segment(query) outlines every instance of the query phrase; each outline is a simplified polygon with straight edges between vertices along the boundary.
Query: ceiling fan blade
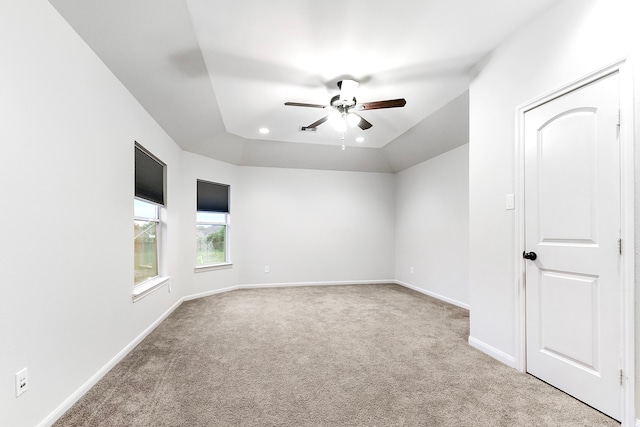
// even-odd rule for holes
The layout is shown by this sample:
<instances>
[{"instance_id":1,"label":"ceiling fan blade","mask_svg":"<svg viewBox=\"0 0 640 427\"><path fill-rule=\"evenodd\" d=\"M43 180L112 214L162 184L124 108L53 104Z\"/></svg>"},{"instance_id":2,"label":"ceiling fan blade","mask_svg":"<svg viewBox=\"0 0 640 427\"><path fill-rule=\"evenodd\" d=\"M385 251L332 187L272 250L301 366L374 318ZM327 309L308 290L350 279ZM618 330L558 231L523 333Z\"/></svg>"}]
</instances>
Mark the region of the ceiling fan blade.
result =
<instances>
[{"instance_id":1,"label":"ceiling fan blade","mask_svg":"<svg viewBox=\"0 0 640 427\"><path fill-rule=\"evenodd\" d=\"M312 104L307 103L289 102L285 102L284 106L294 106L303 107L320 108L324 108L328 107L326 105Z\"/></svg>"},{"instance_id":2,"label":"ceiling fan blade","mask_svg":"<svg viewBox=\"0 0 640 427\"><path fill-rule=\"evenodd\" d=\"M365 119L361 116L355 113L352 113L356 115L360 118L360 122L356 125L359 127L363 130L366 130L372 127L372 124Z\"/></svg>"},{"instance_id":3,"label":"ceiling fan blade","mask_svg":"<svg viewBox=\"0 0 640 427\"><path fill-rule=\"evenodd\" d=\"M325 116L311 124L310 125L305 127L307 129L312 128L310 129L315 128L320 125L327 121L329 118L329 116Z\"/></svg>"},{"instance_id":4,"label":"ceiling fan blade","mask_svg":"<svg viewBox=\"0 0 640 427\"><path fill-rule=\"evenodd\" d=\"M369 102L357 104L355 107L356 110L368 110L389 108L404 107L406 104L406 100L403 98L399 99Z\"/></svg>"}]
</instances>

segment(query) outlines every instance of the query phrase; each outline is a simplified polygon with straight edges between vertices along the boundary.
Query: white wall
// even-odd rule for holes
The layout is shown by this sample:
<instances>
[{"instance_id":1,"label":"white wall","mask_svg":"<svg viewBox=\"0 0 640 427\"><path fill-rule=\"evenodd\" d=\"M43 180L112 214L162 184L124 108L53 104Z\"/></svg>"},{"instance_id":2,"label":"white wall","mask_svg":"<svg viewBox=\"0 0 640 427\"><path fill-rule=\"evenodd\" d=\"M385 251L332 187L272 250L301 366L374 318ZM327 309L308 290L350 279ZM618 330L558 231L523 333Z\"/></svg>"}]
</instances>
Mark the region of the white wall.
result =
<instances>
[{"instance_id":1,"label":"white wall","mask_svg":"<svg viewBox=\"0 0 640 427\"><path fill-rule=\"evenodd\" d=\"M465 303L462 266L455 277L443 276L445 269L422 275L422 265L415 261L425 254L427 263L440 256L434 252L438 230L419 230L432 238L422 246L402 219L418 224L422 221L410 207L425 210L424 199L411 197L422 190L411 178L426 182L444 174L443 166L460 168L463 147L398 175L398 219L395 215L395 176L387 174L237 167L182 152L45 0L4 1L0 18L0 40L4 40L0 64L0 198L2 205L0 265L4 281L0 293L0 425L31 426L43 420L183 296L243 284L390 280L396 277L421 288ZM504 211L504 194L514 193L514 111L517 106L625 56L639 37L628 33L637 14L637 0L565 0L514 35L476 68L470 90L469 206L471 337L511 358L515 353L514 309L515 289L513 265L514 211ZM164 288L133 304L131 298L133 259L131 236L134 138L168 164L168 266L174 293ZM231 183L234 269L193 273L195 178ZM13 373L28 366L31 390L15 399ZM435 200L444 188L458 188L459 182L441 181L442 187L427 187L427 195ZM413 277L405 278L409 266L416 268ZM431 211L440 220L445 211Z\"/></svg>"},{"instance_id":2,"label":"white wall","mask_svg":"<svg viewBox=\"0 0 640 427\"><path fill-rule=\"evenodd\" d=\"M47 1L38 0L3 2L0 17L0 38L3 42L0 60L0 197L3 218L0 222L0 267L3 282L0 295L0 426L34 426L43 420L169 308L180 297L164 288L132 304L133 260L132 230L134 138L168 164L169 243L180 239L176 209L181 203L181 152ZM25 367L29 369L30 389L19 398L15 398L14 373ZM174 287L182 287L184 278L179 272L176 251L170 250L167 260Z\"/></svg>"},{"instance_id":3,"label":"white wall","mask_svg":"<svg viewBox=\"0 0 640 427\"><path fill-rule=\"evenodd\" d=\"M515 321L516 282L514 274L514 255L523 248L514 248L514 211L505 211L505 194L515 193L514 182L515 111L517 107L599 69L627 55L638 38L631 33L637 17L637 1L625 0L567 0L561 2L513 35L489 56L476 70L470 88L470 278L471 338L485 350L499 354L508 362L516 356Z\"/></svg>"},{"instance_id":4,"label":"white wall","mask_svg":"<svg viewBox=\"0 0 640 427\"><path fill-rule=\"evenodd\" d=\"M0 199L3 209L0 224L0 268L4 280L0 294L0 426L31 426L48 421L106 366L177 303L182 297L245 284L383 281L395 279L395 176L390 174L238 167L181 151L59 15L45 0L4 1L0 18L0 40L4 40L0 64ZM165 287L132 304L133 247L132 241L134 139L167 164L167 210L166 263L172 291ZM231 184L233 268L195 274L195 183L196 178ZM17 399L14 394L14 373L28 366L30 390ZM265 275L263 266L269 265L272 271Z\"/></svg>"},{"instance_id":5,"label":"white wall","mask_svg":"<svg viewBox=\"0 0 640 427\"><path fill-rule=\"evenodd\" d=\"M468 159L469 145L462 146L405 170L397 174L396 193L396 225L395 229L396 243L395 279L445 300L467 308L469 302L468 271L469 260L468 255L468 216L469 190ZM413 273L409 270L413 267Z\"/></svg>"},{"instance_id":6,"label":"white wall","mask_svg":"<svg viewBox=\"0 0 640 427\"><path fill-rule=\"evenodd\" d=\"M190 296L243 285L372 281L392 281L394 256L394 174L247 167L239 167L185 152L182 157L183 175L181 194L184 201L181 226L183 230L195 230L196 179L202 179L231 185L231 249L232 267L195 273L195 231L183 233L181 245L181 261L188 278L184 294ZM265 265L270 267L270 273L264 273Z\"/></svg>"},{"instance_id":7,"label":"white wall","mask_svg":"<svg viewBox=\"0 0 640 427\"><path fill-rule=\"evenodd\" d=\"M394 238L394 176L390 174L243 167L235 204L234 222L239 225L241 235L236 252L241 256L240 284L248 284L393 280ZM265 265L270 267L270 273L264 273Z\"/></svg>"}]
</instances>

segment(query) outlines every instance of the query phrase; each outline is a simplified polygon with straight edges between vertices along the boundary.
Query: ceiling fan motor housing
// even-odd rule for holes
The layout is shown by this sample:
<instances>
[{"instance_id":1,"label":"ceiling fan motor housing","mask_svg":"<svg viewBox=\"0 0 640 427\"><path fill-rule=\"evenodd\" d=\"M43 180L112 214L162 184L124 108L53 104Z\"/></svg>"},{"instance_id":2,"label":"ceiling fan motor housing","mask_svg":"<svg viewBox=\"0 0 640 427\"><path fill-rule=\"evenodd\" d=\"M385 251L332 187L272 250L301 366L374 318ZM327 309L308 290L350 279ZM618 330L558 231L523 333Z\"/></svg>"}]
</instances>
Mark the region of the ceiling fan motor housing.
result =
<instances>
[{"instance_id":1,"label":"ceiling fan motor housing","mask_svg":"<svg viewBox=\"0 0 640 427\"><path fill-rule=\"evenodd\" d=\"M337 109L341 112L345 112L349 109L353 107L357 104L357 101L355 97L348 101L342 100L340 99L340 95L335 95L337 96L332 97L330 103L331 106Z\"/></svg>"}]
</instances>

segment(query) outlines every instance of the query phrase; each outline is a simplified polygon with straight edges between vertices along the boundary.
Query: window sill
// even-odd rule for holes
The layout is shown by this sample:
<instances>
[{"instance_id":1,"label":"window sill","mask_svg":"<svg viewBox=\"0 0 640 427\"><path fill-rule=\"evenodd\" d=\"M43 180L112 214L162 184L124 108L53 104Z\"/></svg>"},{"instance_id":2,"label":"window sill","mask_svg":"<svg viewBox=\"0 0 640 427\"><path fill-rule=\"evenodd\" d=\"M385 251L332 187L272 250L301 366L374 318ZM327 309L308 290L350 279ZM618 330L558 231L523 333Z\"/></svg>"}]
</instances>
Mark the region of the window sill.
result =
<instances>
[{"instance_id":1,"label":"window sill","mask_svg":"<svg viewBox=\"0 0 640 427\"><path fill-rule=\"evenodd\" d=\"M194 270L196 273L210 271L232 268L233 264L229 262L230 263L210 264L211 265L196 266Z\"/></svg>"},{"instance_id":2,"label":"window sill","mask_svg":"<svg viewBox=\"0 0 640 427\"><path fill-rule=\"evenodd\" d=\"M160 276L144 282L134 287L133 294L132 298L134 303L146 296L150 294L164 285L170 284L171 276Z\"/></svg>"}]
</instances>

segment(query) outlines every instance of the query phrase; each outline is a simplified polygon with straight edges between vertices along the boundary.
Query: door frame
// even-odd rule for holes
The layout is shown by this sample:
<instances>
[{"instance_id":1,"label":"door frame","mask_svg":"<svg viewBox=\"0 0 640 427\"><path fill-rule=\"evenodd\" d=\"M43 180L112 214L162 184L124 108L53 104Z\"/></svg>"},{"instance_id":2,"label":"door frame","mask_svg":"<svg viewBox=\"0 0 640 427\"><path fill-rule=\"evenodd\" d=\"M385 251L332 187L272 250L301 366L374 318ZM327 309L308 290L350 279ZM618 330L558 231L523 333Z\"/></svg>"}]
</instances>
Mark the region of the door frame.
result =
<instances>
[{"instance_id":1,"label":"door frame","mask_svg":"<svg viewBox=\"0 0 640 427\"><path fill-rule=\"evenodd\" d=\"M634 282L635 274L635 230L634 215L635 187L634 180L635 158L634 144L636 137L634 130L634 92L633 69L630 58L624 58L524 104L515 109L515 155L514 170L516 198L514 253L514 265L516 290L514 303L515 321L515 368L526 373L526 357L525 264L521 254L525 249L524 176L524 118L526 112L563 95L618 71L620 79L620 96L621 124L620 128L621 222L622 254L621 260L622 300L620 304L620 318L622 335L621 366L623 373L623 384L621 388L622 414L621 425L631 427L635 425L635 290Z\"/></svg>"}]
</instances>

